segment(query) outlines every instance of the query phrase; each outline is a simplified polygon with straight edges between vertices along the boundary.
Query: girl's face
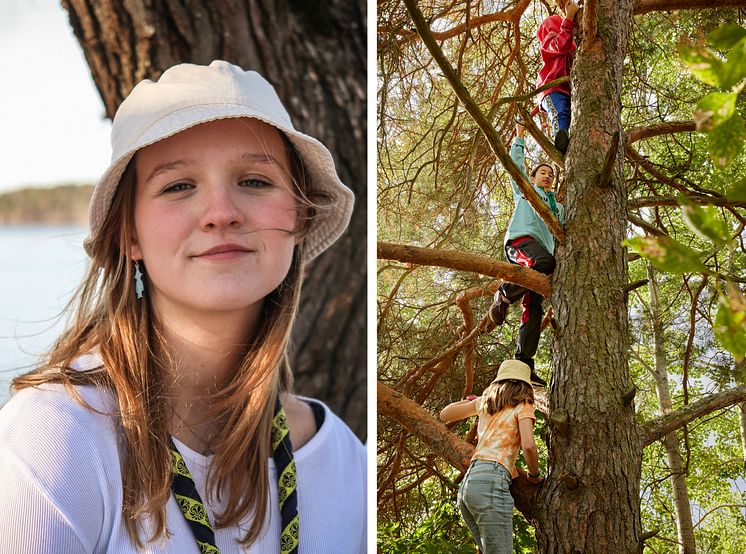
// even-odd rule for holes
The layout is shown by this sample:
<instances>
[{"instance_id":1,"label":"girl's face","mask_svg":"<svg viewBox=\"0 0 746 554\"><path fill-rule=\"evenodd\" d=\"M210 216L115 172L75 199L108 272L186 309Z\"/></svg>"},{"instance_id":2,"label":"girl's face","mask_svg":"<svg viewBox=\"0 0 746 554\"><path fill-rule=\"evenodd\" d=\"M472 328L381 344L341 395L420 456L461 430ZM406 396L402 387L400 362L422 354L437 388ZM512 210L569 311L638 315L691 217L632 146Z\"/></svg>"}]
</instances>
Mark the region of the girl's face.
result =
<instances>
[{"instance_id":1,"label":"girl's face","mask_svg":"<svg viewBox=\"0 0 746 554\"><path fill-rule=\"evenodd\" d=\"M552 192L554 183L554 177L553 170L549 166L541 165L536 171L532 180L533 184L540 187L547 192Z\"/></svg>"},{"instance_id":2,"label":"girl's face","mask_svg":"<svg viewBox=\"0 0 746 554\"><path fill-rule=\"evenodd\" d=\"M285 143L276 128L254 119L225 119L202 124L139 150L135 163L137 179L135 202L132 259L144 261L150 294L160 313L198 316L220 312L245 315L257 321L263 299L280 284L288 273L297 239L293 232L297 217L297 204L291 179Z\"/></svg>"}]
</instances>

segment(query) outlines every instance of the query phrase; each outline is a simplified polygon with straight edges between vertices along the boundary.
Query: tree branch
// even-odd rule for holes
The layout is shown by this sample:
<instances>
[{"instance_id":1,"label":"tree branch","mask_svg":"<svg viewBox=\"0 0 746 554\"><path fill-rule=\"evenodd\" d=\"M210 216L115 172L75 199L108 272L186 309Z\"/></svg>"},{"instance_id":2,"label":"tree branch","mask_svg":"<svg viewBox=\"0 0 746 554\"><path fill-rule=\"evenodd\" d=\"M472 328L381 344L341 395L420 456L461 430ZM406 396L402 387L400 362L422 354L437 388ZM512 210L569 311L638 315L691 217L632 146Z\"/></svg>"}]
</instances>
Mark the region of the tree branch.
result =
<instances>
[{"instance_id":1,"label":"tree branch","mask_svg":"<svg viewBox=\"0 0 746 554\"><path fill-rule=\"evenodd\" d=\"M629 200L627 209L634 210L645 207L664 206L680 206L676 197L656 196L651 197L646 197ZM687 197L690 202L702 205L709 205L729 207L746 207L746 200L735 200L723 197L713 197L702 195L692 195Z\"/></svg>"},{"instance_id":2,"label":"tree branch","mask_svg":"<svg viewBox=\"0 0 746 554\"><path fill-rule=\"evenodd\" d=\"M668 236L667 234L656 227L650 224L638 217L632 214L627 214L627 220L637 226L643 229L649 233L655 236Z\"/></svg>"},{"instance_id":3,"label":"tree branch","mask_svg":"<svg viewBox=\"0 0 746 554\"><path fill-rule=\"evenodd\" d=\"M680 428L692 421L716 410L730 406L746 400L746 386L742 386L710 395L669 414L660 417L642 424L638 427L643 447L647 446L660 439L667 434Z\"/></svg>"},{"instance_id":4,"label":"tree branch","mask_svg":"<svg viewBox=\"0 0 746 554\"><path fill-rule=\"evenodd\" d=\"M519 22L521 17L531 0L521 0L511 9L506 11L490 13L475 17L471 17L467 15L467 21L442 31L431 33L435 40L442 41L449 39L491 23L504 22L511 22L515 23ZM393 29L384 25L378 25L378 32L395 32L403 38L402 42L407 42L417 36L417 33L408 29Z\"/></svg>"},{"instance_id":5,"label":"tree branch","mask_svg":"<svg viewBox=\"0 0 746 554\"><path fill-rule=\"evenodd\" d=\"M706 9L724 7L746 7L746 0L638 0L633 9L634 15L639 15L655 11L669 11L683 9Z\"/></svg>"},{"instance_id":6,"label":"tree branch","mask_svg":"<svg viewBox=\"0 0 746 554\"><path fill-rule=\"evenodd\" d=\"M402 427L423 441L432 452L442 457L453 466L463 472L467 470L475 448L450 431L430 413L421 406L383 383L377 382L377 401L378 413L398 423Z\"/></svg>"},{"instance_id":7,"label":"tree branch","mask_svg":"<svg viewBox=\"0 0 746 554\"><path fill-rule=\"evenodd\" d=\"M520 285L540 294L545 297L549 297L550 285L549 278L543 274L523 266L497 261L492 258L469 253L448 250L424 248L413 246L379 242L377 246L377 259L393 260L427 266L434 266L475 273L497 278Z\"/></svg>"},{"instance_id":8,"label":"tree branch","mask_svg":"<svg viewBox=\"0 0 746 554\"><path fill-rule=\"evenodd\" d=\"M696 126L694 121L677 121L675 122L666 122L655 125L634 128L626 133L627 141L628 145L640 140L666 134L671 134L685 132L691 132L696 131Z\"/></svg>"},{"instance_id":9,"label":"tree branch","mask_svg":"<svg viewBox=\"0 0 746 554\"><path fill-rule=\"evenodd\" d=\"M564 242L564 231L561 225L548 206L541 198L527 178L510 157L505 147L502 143L495 129L471 97L435 40L417 4L417 0L403 0L423 42L430 52L459 99L487 139L495 155L516 183L519 189L534 210L542 219L559 242Z\"/></svg>"}]
</instances>

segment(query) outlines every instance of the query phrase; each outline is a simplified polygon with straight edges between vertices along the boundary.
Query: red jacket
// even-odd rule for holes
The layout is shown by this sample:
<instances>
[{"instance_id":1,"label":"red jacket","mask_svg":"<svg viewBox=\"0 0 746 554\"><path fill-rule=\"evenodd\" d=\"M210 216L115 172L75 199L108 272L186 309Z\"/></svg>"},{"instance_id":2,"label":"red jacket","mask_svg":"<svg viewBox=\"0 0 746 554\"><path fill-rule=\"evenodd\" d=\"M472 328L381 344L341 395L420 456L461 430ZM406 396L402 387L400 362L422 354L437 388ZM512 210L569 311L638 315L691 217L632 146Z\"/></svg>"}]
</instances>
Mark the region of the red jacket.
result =
<instances>
[{"instance_id":1,"label":"red jacket","mask_svg":"<svg viewBox=\"0 0 746 554\"><path fill-rule=\"evenodd\" d=\"M542 64L537 81L537 88L560 77L569 75L572 62L572 57L576 49L576 45L573 39L574 20L564 18L559 15L552 15L542 22L537 32L537 36L540 42L540 49ZM552 92L563 92L570 95L571 89L569 82L551 88L541 93L540 99Z\"/></svg>"}]
</instances>

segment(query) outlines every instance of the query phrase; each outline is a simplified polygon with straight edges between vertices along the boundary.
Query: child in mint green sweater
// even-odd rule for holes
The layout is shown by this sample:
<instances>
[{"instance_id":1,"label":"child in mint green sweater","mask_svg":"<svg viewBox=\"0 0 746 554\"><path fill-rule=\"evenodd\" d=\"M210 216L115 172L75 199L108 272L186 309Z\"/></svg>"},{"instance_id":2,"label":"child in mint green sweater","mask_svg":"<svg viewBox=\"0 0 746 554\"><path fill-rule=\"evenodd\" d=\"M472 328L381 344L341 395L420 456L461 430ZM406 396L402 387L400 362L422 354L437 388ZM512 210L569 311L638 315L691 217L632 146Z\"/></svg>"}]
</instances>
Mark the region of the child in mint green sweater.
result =
<instances>
[{"instance_id":1,"label":"child in mint green sweater","mask_svg":"<svg viewBox=\"0 0 746 554\"><path fill-rule=\"evenodd\" d=\"M534 210L511 178L514 199L516 206L505 236L505 250L507 259L510 263L522 265L546 274L551 274L554 270L556 263L553 255L555 246L554 237L544 221ZM521 286L511 283L503 283L497 293L489 314L492 321L498 326L504 323L509 305L519 300L522 300L522 313L518 339L518 346L515 358L528 364L531 369L531 382L541 386L546 386L546 382L537 375L534 368L534 356L537 351L543 314L542 296ZM540 163L532 170L530 175L525 173L525 127L517 123L516 136L510 150L511 158L533 184L535 190L562 224L564 221L564 207L556 200L553 192L554 180L554 171L551 165Z\"/></svg>"}]
</instances>

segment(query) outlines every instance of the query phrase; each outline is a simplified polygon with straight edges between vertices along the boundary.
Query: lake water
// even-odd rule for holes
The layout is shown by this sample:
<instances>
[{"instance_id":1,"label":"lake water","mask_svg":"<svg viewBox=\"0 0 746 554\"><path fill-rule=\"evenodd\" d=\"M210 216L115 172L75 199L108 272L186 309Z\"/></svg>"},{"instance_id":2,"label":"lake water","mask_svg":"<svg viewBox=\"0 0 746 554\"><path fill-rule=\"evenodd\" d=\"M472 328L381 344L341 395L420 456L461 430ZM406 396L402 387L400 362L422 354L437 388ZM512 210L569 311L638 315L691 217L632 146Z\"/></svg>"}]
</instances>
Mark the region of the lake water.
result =
<instances>
[{"instance_id":1,"label":"lake water","mask_svg":"<svg viewBox=\"0 0 746 554\"><path fill-rule=\"evenodd\" d=\"M87 267L88 259L81 245L87 233L86 227L0 226L0 406L9 398L8 385L13 376L26 370L37 362L39 356L49 348L61 330L63 324L59 316L81 280Z\"/></svg>"}]
</instances>

